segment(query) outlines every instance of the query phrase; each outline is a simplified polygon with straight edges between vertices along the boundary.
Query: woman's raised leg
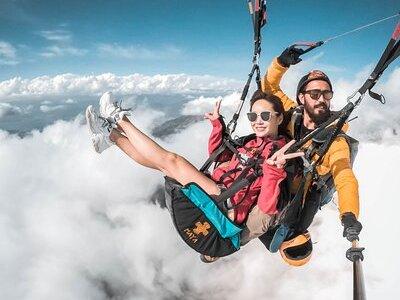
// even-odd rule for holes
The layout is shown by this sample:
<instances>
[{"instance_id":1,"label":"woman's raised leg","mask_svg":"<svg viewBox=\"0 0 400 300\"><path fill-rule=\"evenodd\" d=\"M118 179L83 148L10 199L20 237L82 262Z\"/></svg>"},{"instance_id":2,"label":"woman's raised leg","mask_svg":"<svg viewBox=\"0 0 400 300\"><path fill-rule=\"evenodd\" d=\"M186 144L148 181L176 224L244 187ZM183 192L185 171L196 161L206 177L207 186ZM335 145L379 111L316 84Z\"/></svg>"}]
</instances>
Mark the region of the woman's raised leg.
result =
<instances>
[{"instance_id":1,"label":"woman's raised leg","mask_svg":"<svg viewBox=\"0 0 400 300\"><path fill-rule=\"evenodd\" d=\"M110 134L110 140L115 143L116 146L120 148L123 152L135 161L140 164L146 167L154 169L157 169L155 165L150 161L146 159L143 155L140 154L130 142L128 138L122 134L117 130L113 129Z\"/></svg>"},{"instance_id":2,"label":"woman's raised leg","mask_svg":"<svg viewBox=\"0 0 400 300\"><path fill-rule=\"evenodd\" d=\"M161 171L165 175L174 179L183 185L184 185L190 182L195 182L209 194L216 195L220 194L220 189L215 182L196 169L191 163L181 156L166 150L159 145L153 140L138 129L131 123L127 117L125 117L117 123L125 133L126 137L118 133L114 130L110 138L115 141L118 146L130 157L140 164ZM127 144L127 138L131 145Z\"/></svg>"}]
</instances>

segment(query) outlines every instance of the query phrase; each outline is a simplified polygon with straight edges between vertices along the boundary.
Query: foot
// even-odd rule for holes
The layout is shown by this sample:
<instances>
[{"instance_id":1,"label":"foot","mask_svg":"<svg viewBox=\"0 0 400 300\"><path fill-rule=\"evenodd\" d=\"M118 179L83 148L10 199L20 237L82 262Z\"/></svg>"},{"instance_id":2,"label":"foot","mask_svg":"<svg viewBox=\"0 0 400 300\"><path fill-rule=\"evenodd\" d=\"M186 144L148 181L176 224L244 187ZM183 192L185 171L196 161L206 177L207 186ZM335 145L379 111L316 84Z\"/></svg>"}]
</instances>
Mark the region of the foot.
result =
<instances>
[{"instance_id":1,"label":"foot","mask_svg":"<svg viewBox=\"0 0 400 300\"><path fill-rule=\"evenodd\" d=\"M106 138L104 134L95 134L91 136L91 138L92 144L96 152L100 154L101 153L108 148L113 145L111 141L110 140Z\"/></svg>"},{"instance_id":2,"label":"foot","mask_svg":"<svg viewBox=\"0 0 400 300\"><path fill-rule=\"evenodd\" d=\"M212 263L219 259L219 257L214 257L202 254L200 256L201 261L205 263Z\"/></svg>"},{"instance_id":3,"label":"foot","mask_svg":"<svg viewBox=\"0 0 400 300\"><path fill-rule=\"evenodd\" d=\"M86 109L86 118L93 146L96 152L101 153L115 143L110 140L110 133L112 129L110 125L107 120L101 119L91 105Z\"/></svg>"},{"instance_id":4,"label":"foot","mask_svg":"<svg viewBox=\"0 0 400 300\"><path fill-rule=\"evenodd\" d=\"M117 122L121 120L124 116L129 116L130 114L129 109L122 109L120 105L111 92L105 92L100 99L99 103L100 107L100 116L106 119L111 123L112 127L117 128Z\"/></svg>"}]
</instances>

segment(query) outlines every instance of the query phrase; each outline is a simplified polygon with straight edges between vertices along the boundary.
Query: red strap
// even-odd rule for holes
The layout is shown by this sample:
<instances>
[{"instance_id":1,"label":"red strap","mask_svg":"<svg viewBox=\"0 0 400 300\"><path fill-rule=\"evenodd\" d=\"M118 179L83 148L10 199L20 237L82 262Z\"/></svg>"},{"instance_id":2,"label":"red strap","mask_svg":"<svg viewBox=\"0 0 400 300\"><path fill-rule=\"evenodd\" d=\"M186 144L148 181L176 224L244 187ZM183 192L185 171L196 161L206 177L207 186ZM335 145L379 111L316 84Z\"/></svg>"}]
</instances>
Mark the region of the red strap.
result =
<instances>
[{"instance_id":1,"label":"red strap","mask_svg":"<svg viewBox=\"0 0 400 300\"><path fill-rule=\"evenodd\" d=\"M400 34L400 21L397 25L397 26L394 32L393 33L392 38L396 40L399 38Z\"/></svg>"},{"instance_id":2,"label":"red strap","mask_svg":"<svg viewBox=\"0 0 400 300\"><path fill-rule=\"evenodd\" d=\"M297 42L293 45L298 46L307 46L311 47L316 45L316 42L308 42L304 41L301 41Z\"/></svg>"}]
</instances>

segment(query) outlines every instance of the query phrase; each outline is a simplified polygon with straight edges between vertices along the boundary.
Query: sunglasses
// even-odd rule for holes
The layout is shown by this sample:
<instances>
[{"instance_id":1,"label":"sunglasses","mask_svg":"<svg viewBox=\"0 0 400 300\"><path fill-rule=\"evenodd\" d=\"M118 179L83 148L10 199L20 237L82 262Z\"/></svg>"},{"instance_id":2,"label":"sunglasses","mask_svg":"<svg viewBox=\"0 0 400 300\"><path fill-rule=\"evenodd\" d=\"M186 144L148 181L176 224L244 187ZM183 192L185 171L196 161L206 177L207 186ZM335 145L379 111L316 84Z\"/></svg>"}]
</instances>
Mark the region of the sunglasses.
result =
<instances>
[{"instance_id":1,"label":"sunglasses","mask_svg":"<svg viewBox=\"0 0 400 300\"><path fill-rule=\"evenodd\" d=\"M301 93L305 94L309 94L311 99L316 100L318 100L322 94L325 100L331 100L333 97L333 91L327 90L311 89L313 90L304 91Z\"/></svg>"},{"instance_id":2,"label":"sunglasses","mask_svg":"<svg viewBox=\"0 0 400 300\"><path fill-rule=\"evenodd\" d=\"M279 114L276 112L264 111L259 114L258 114L255 112L249 112L248 111L247 116L250 122L254 122L256 121L258 116L260 116L263 121L268 121L270 120L272 115L275 114Z\"/></svg>"}]
</instances>

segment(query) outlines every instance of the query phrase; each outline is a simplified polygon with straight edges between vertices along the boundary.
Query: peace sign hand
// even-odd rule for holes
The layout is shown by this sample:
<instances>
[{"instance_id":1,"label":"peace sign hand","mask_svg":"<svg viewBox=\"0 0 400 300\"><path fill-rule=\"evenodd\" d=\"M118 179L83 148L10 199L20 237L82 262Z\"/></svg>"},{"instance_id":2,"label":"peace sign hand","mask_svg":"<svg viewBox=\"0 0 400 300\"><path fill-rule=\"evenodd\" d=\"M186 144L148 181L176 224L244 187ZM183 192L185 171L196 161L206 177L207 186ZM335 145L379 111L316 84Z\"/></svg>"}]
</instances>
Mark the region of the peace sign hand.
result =
<instances>
[{"instance_id":1,"label":"peace sign hand","mask_svg":"<svg viewBox=\"0 0 400 300\"><path fill-rule=\"evenodd\" d=\"M205 113L204 117L205 119L209 119L211 121L217 120L220 116L219 112L222 99L215 102L217 103L215 103L213 112L211 112Z\"/></svg>"},{"instance_id":2,"label":"peace sign hand","mask_svg":"<svg viewBox=\"0 0 400 300\"><path fill-rule=\"evenodd\" d=\"M298 157L303 156L304 156L304 152L298 152L287 154L285 154L289 147L295 143L295 140L292 140L279 150L273 154L270 158L266 160L266 163L270 165L274 165L278 168L283 168L287 160Z\"/></svg>"}]
</instances>

